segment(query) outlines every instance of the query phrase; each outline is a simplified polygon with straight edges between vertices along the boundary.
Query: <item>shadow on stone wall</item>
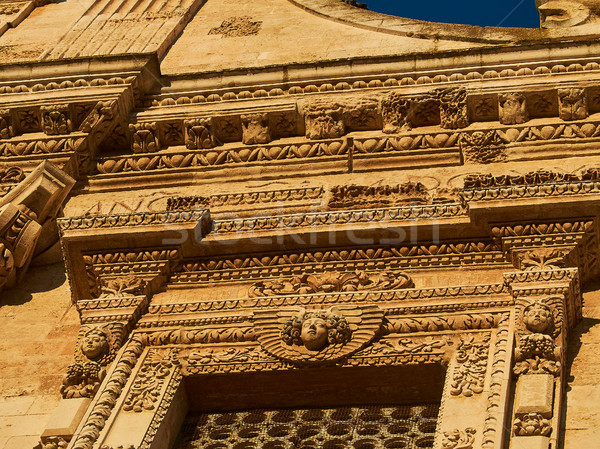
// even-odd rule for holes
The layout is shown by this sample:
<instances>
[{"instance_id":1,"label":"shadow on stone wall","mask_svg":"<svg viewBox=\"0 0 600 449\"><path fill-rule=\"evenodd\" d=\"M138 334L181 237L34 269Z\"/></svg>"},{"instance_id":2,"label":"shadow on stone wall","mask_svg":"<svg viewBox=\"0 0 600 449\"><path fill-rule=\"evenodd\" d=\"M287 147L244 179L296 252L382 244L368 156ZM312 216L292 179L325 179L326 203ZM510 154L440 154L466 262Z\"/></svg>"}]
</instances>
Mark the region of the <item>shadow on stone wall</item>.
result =
<instances>
[{"instance_id":1,"label":"shadow on stone wall","mask_svg":"<svg viewBox=\"0 0 600 449\"><path fill-rule=\"evenodd\" d=\"M49 265L35 267L31 267L25 275L23 280L13 288L8 288L0 294L0 308L10 305L15 306L27 303L32 299L34 293L45 292L53 290L64 284L66 280L65 265L61 262Z\"/></svg>"}]
</instances>

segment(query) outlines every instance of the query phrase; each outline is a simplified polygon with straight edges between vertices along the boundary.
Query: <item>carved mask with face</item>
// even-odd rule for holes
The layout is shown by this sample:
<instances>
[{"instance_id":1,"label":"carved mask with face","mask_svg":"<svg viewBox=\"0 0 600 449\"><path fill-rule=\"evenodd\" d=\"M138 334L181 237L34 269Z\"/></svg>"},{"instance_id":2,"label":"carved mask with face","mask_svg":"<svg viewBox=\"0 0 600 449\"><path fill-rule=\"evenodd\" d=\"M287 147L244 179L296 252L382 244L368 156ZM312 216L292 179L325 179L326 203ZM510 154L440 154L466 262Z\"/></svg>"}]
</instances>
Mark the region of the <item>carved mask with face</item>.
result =
<instances>
[{"instance_id":1,"label":"carved mask with face","mask_svg":"<svg viewBox=\"0 0 600 449\"><path fill-rule=\"evenodd\" d=\"M321 349L326 345L328 336L328 329L326 321L319 317L308 317L303 322L300 337L305 347L310 350L317 351Z\"/></svg>"},{"instance_id":2,"label":"carved mask with face","mask_svg":"<svg viewBox=\"0 0 600 449\"><path fill-rule=\"evenodd\" d=\"M523 322L528 330L535 333L548 333L551 329L553 325L553 317L551 311L546 307L540 304L534 304L529 306L524 310L523 317Z\"/></svg>"},{"instance_id":3,"label":"carved mask with face","mask_svg":"<svg viewBox=\"0 0 600 449\"><path fill-rule=\"evenodd\" d=\"M109 351L109 345L107 335L103 332L97 329L92 329L86 333L82 343L81 350L86 357L91 360L96 360L100 358Z\"/></svg>"}]
</instances>

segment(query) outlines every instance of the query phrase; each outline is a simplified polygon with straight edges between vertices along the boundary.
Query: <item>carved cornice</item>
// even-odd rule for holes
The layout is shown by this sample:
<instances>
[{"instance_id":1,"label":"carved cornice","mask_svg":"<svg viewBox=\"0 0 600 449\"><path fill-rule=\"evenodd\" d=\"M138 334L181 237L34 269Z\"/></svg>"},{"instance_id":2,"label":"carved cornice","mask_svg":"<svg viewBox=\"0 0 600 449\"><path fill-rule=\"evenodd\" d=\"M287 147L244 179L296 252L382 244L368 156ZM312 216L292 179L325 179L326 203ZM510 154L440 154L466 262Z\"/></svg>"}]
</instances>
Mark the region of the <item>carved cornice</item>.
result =
<instances>
[{"instance_id":1,"label":"carved cornice","mask_svg":"<svg viewBox=\"0 0 600 449\"><path fill-rule=\"evenodd\" d=\"M413 73L391 74L384 76L372 76L353 81L324 80L316 84L312 82L300 83L290 86L278 86L253 88L249 86L245 88L200 91L191 96L187 93L178 94L166 94L149 97L145 103L145 107L154 107L177 106L183 104L198 104L250 98L293 96L305 94L313 94L317 92L346 91L356 91L377 89L388 90L392 87L432 85L441 87L450 83L471 82L475 80L488 80L522 78L555 74L567 74L575 71L593 73L600 71L600 64L594 61L590 62L570 63L565 61L547 65L537 63L521 64L519 68L491 67L478 70L448 71L442 71L438 74L424 73Z\"/></svg>"},{"instance_id":2,"label":"carved cornice","mask_svg":"<svg viewBox=\"0 0 600 449\"><path fill-rule=\"evenodd\" d=\"M433 301L451 298L457 298L477 296L504 295L509 291L505 284L492 284L488 285L465 286L425 289L413 289L393 290L382 292L354 292L305 295L300 294L215 301L190 302L173 304L151 304L148 310L149 314L161 316L176 314L189 314L207 312L214 310L224 311L229 310L251 309L313 304L380 303L388 302L424 300ZM395 306L385 313L391 314L426 313L440 312L446 310L463 310L472 308L503 307L513 304L512 299L492 297L487 301L475 301L471 298L467 304L432 304L426 303L401 307Z\"/></svg>"},{"instance_id":3,"label":"carved cornice","mask_svg":"<svg viewBox=\"0 0 600 449\"><path fill-rule=\"evenodd\" d=\"M317 212L241 219L227 220L215 220L212 232L216 234L221 234L237 232L258 231L286 228L311 227L363 223L392 222L405 220L442 218L449 217L467 217L467 210L463 205L455 203L440 204L404 207L395 207L383 209L367 209L344 211Z\"/></svg>"},{"instance_id":4,"label":"carved cornice","mask_svg":"<svg viewBox=\"0 0 600 449\"><path fill-rule=\"evenodd\" d=\"M405 151L430 150L423 154L423 158L431 158L431 149L448 156L458 154L461 150L470 154L476 162L494 162L485 158L491 143L480 139L483 131L478 130L450 131L441 129L440 131L422 133L417 130L402 133L396 136L353 137L352 140L338 136L333 136L327 141L316 141L299 140L294 143L277 144L273 143L253 146L217 147L206 150L187 150L173 149L167 153L159 152L100 158L97 161L97 173L108 174L189 168L228 166L258 162L263 163L278 163L283 160L297 160L314 159L322 161L348 159L350 163L358 164L362 158L372 158L374 153L390 157L403 155ZM533 143L550 142L559 139L563 141L587 143L600 141L600 121L583 121L566 123L549 121L539 125L520 124L499 128L493 126L486 133L494 133L502 160L507 157L505 149L511 146ZM460 161L456 159L455 165L459 165Z\"/></svg>"},{"instance_id":5,"label":"carved cornice","mask_svg":"<svg viewBox=\"0 0 600 449\"><path fill-rule=\"evenodd\" d=\"M86 217L60 218L57 221L61 231L102 228L136 227L150 225L173 225L183 223L196 223L201 222L203 227L203 233L207 233L209 228L209 223L206 209L197 210L170 212L143 212L127 214L105 215L98 215Z\"/></svg>"},{"instance_id":6,"label":"carved cornice","mask_svg":"<svg viewBox=\"0 0 600 449\"><path fill-rule=\"evenodd\" d=\"M167 199L167 211L183 211L193 209L200 207L218 208L230 206L252 205L257 204L313 200L320 199L324 193L323 187L310 187L308 188L287 189L252 192L246 192L226 194L218 194L207 197L194 196L182 197L172 197Z\"/></svg>"}]
</instances>

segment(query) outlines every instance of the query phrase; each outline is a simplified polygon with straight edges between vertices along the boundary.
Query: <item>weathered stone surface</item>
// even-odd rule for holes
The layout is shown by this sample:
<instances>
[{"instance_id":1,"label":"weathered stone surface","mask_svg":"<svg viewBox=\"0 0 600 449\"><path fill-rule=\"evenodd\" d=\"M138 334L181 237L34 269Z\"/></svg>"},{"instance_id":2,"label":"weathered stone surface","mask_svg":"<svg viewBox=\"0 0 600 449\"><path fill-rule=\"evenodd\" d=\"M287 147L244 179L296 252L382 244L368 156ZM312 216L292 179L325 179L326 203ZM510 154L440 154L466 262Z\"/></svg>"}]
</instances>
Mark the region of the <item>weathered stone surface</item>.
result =
<instances>
[{"instance_id":1,"label":"weathered stone surface","mask_svg":"<svg viewBox=\"0 0 600 449\"><path fill-rule=\"evenodd\" d=\"M337 447L351 430L356 445L406 445L405 434L419 447L544 449L564 440L566 448L594 445L599 419L597 412L600 291L594 281L600 273L600 165L600 78L597 6L589 2L538 1L544 30L437 24L378 14L338 0L186 0L179 3L68 0L61 2L0 2L0 449L15 447L173 449L185 414L211 412L211 420L246 420L230 434L209 432L222 446L235 448L250 441L272 446ZM331 415L336 423L313 429L311 424ZM268 418L259 409L288 410L290 417L272 412ZM270 432L255 433L263 423Z\"/></svg>"},{"instance_id":2,"label":"weathered stone surface","mask_svg":"<svg viewBox=\"0 0 600 449\"><path fill-rule=\"evenodd\" d=\"M519 414L535 412L542 414L545 418L551 418L553 407L554 383L554 376L547 374L532 374L519 377L517 382L516 391L516 396L515 413Z\"/></svg>"}]
</instances>

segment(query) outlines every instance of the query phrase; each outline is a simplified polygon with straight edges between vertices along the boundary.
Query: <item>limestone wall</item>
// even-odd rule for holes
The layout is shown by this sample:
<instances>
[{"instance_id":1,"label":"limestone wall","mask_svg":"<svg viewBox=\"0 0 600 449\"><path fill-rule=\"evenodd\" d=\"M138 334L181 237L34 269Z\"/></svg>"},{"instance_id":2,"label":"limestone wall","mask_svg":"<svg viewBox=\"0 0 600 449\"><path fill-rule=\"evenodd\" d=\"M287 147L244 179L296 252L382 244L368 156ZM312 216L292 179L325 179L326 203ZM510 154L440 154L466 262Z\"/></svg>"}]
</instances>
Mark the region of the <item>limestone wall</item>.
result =
<instances>
[{"instance_id":1,"label":"limestone wall","mask_svg":"<svg viewBox=\"0 0 600 449\"><path fill-rule=\"evenodd\" d=\"M78 314L71 302L69 289L62 263L40 267L31 267L21 285L3 292L0 306L0 449L32 448L37 444L48 420L61 398L59 390L66 367L72 360L79 322Z\"/></svg>"},{"instance_id":2,"label":"limestone wall","mask_svg":"<svg viewBox=\"0 0 600 449\"><path fill-rule=\"evenodd\" d=\"M600 441L600 410L597 406L600 402L600 283L596 282L588 287L583 295L584 303L583 313L584 317L569 341L567 375L568 382L565 405L565 420L564 449L577 449L585 447L597 447Z\"/></svg>"}]
</instances>

